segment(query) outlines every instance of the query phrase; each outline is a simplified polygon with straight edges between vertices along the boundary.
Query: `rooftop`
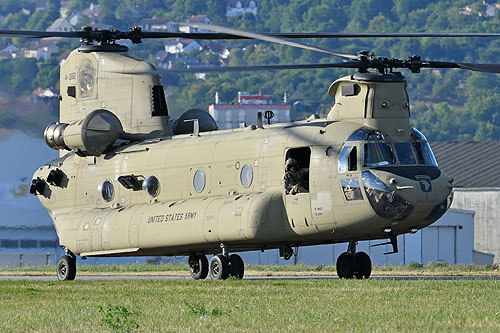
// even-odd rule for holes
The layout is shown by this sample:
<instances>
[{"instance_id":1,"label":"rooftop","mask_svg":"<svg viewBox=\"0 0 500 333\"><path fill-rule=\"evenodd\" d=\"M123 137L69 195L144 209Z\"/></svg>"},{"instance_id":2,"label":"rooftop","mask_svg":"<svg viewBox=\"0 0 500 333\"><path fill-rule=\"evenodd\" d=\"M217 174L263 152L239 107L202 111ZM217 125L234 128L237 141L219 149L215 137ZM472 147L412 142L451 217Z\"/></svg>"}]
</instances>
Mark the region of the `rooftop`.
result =
<instances>
[{"instance_id":1,"label":"rooftop","mask_svg":"<svg viewBox=\"0 0 500 333\"><path fill-rule=\"evenodd\" d=\"M439 167L448 175L453 178L455 187L470 188L500 188L500 142L493 141L479 142L456 142L436 142L430 143L437 160Z\"/></svg>"}]
</instances>

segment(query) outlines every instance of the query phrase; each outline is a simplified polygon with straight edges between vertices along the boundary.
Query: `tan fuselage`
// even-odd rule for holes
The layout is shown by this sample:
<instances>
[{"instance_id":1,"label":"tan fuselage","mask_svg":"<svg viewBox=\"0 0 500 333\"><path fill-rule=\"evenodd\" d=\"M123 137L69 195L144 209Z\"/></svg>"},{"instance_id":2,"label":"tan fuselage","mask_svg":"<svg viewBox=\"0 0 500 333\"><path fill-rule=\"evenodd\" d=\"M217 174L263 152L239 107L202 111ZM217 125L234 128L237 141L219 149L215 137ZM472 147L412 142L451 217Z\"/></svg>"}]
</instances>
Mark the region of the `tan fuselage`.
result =
<instances>
[{"instance_id":1,"label":"tan fuselage","mask_svg":"<svg viewBox=\"0 0 500 333\"><path fill-rule=\"evenodd\" d=\"M381 170L371 171L386 184L392 179L394 191L415 207L410 215L402 221L384 219L376 214L368 202L366 192L362 191L362 200L348 201L341 185L341 178L358 178L360 185L363 167L358 160L357 171L338 172L338 158L345 139L361 125L351 122L334 122L323 120L315 121L273 125L263 129L249 128L202 133L198 136L182 135L116 147L104 155L81 157L71 153L40 168L33 176L46 179L50 171L59 168L67 178L66 187L49 186L39 198L52 216L61 244L74 253L85 256L110 255L172 255L198 253L219 253L221 242L231 251L238 251L277 248L280 244L303 245L340 242L352 240L387 238L387 227L395 235L426 226L436 220L426 218L436 205L446 200L450 192L447 176L443 174L432 180L433 192L423 193L418 181ZM286 195L283 184L284 165L287 150L304 147L310 147L309 193ZM118 176L133 175L145 178L155 174L160 182L159 196L152 198L143 190L126 189L117 181ZM113 200L106 202L98 190L100 184L108 179L114 186ZM198 193L194 186L194 176L197 170L203 170L206 179L204 189ZM250 187L244 187L240 178L242 169L247 164L253 169Z\"/></svg>"}]
</instances>

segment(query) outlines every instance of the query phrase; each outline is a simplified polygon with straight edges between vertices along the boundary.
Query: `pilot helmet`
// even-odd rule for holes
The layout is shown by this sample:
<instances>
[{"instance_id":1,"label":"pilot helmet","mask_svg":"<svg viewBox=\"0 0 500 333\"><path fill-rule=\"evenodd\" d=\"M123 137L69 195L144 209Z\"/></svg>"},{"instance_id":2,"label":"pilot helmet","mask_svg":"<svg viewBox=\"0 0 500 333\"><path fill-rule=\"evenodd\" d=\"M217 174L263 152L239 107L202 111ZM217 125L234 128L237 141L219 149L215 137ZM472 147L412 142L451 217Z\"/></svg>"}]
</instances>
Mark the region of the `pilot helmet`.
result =
<instances>
[{"instance_id":1,"label":"pilot helmet","mask_svg":"<svg viewBox=\"0 0 500 333\"><path fill-rule=\"evenodd\" d=\"M288 171L291 167L297 168L298 162L293 158L288 158L286 161L285 165L285 169Z\"/></svg>"}]
</instances>

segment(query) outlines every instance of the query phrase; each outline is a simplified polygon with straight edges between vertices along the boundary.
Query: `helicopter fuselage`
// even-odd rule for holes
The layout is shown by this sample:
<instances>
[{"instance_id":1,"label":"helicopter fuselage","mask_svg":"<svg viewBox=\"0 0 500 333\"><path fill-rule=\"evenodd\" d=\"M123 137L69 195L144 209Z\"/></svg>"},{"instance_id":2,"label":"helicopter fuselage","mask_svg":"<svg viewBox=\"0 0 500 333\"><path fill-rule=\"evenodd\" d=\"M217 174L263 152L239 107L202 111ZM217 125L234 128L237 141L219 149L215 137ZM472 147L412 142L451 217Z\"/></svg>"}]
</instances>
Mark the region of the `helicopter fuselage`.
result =
<instances>
[{"instance_id":1,"label":"helicopter fuselage","mask_svg":"<svg viewBox=\"0 0 500 333\"><path fill-rule=\"evenodd\" d=\"M323 119L284 124L275 124L262 129L252 125L246 128L202 133L198 136L188 134L143 141L135 144L116 145L103 155L83 157L70 153L40 168L33 178L47 179L52 171L58 169L63 181L57 186L47 184L40 199L51 215L61 244L75 254L86 256L173 255L220 253L221 243L232 251L263 250L287 245L296 246L385 238L418 230L436 221L446 210L452 188L450 180L425 154L425 138L415 136L404 142L393 142L381 133L348 121L330 121ZM283 183L285 160L290 157L297 159L300 167L308 169L307 191L293 195L286 193Z\"/></svg>"}]
</instances>

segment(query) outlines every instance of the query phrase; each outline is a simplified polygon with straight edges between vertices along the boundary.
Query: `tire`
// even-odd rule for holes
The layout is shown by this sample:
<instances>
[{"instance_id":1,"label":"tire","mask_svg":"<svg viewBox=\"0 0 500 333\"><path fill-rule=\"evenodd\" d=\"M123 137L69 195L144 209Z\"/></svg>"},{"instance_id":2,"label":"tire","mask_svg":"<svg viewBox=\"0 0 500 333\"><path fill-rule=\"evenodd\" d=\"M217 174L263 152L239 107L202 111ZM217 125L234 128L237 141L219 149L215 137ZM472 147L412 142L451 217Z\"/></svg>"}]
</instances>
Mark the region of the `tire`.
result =
<instances>
[{"instance_id":1,"label":"tire","mask_svg":"<svg viewBox=\"0 0 500 333\"><path fill-rule=\"evenodd\" d=\"M244 263L241 257L237 254L234 254L230 255L230 276L242 279L244 275Z\"/></svg>"},{"instance_id":2,"label":"tire","mask_svg":"<svg viewBox=\"0 0 500 333\"><path fill-rule=\"evenodd\" d=\"M204 279L208 276L209 270L209 266L208 261L205 255L193 255L189 257L188 262L190 267L190 271L192 278L196 280L200 279Z\"/></svg>"},{"instance_id":3,"label":"tire","mask_svg":"<svg viewBox=\"0 0 500 333\"><path fill-rule=\"evenodd\" d=\"M372 266L371 260L369 256L369 255L364 252L357 252L355 256L356 266L356 270L355 275L357 279L367 279L370 277Z\"/></svg>"},{"instance_id":4,"label":"tire","mask_svg":"<svg viewBox=\"0 0 500 333\"><path fill-rule=\"evenodd\" d=\"M74 280L76 276L76 258L66 255L62 257L61 257L57 265L57 277L59 281L61 281Z\"/></svg>"},{"instance_id":5,"label":"tire","mask_svg":"<svg viewBox=\"0 0 500 333\"><path fill-rule=\"evenodd\" d=\"M211 279L216 280L225 280L229 276L230 270L229 259L222 255L223 254L217 254L219 255L215 255L211 258L209 268L210 266L210 275Z\"/></svg>"},{"instance_id":6,"label":"tire","mask_svg":"<svg viewBox=\"0 0 500 333\"><path fill-rule=\"evenodd\" d=\"M355 265L355 259L354 255L344 252L338 257L336 265L337 275L338 273L339 278L351 279L354 277Z\"/></svg>"}]
</instances>

